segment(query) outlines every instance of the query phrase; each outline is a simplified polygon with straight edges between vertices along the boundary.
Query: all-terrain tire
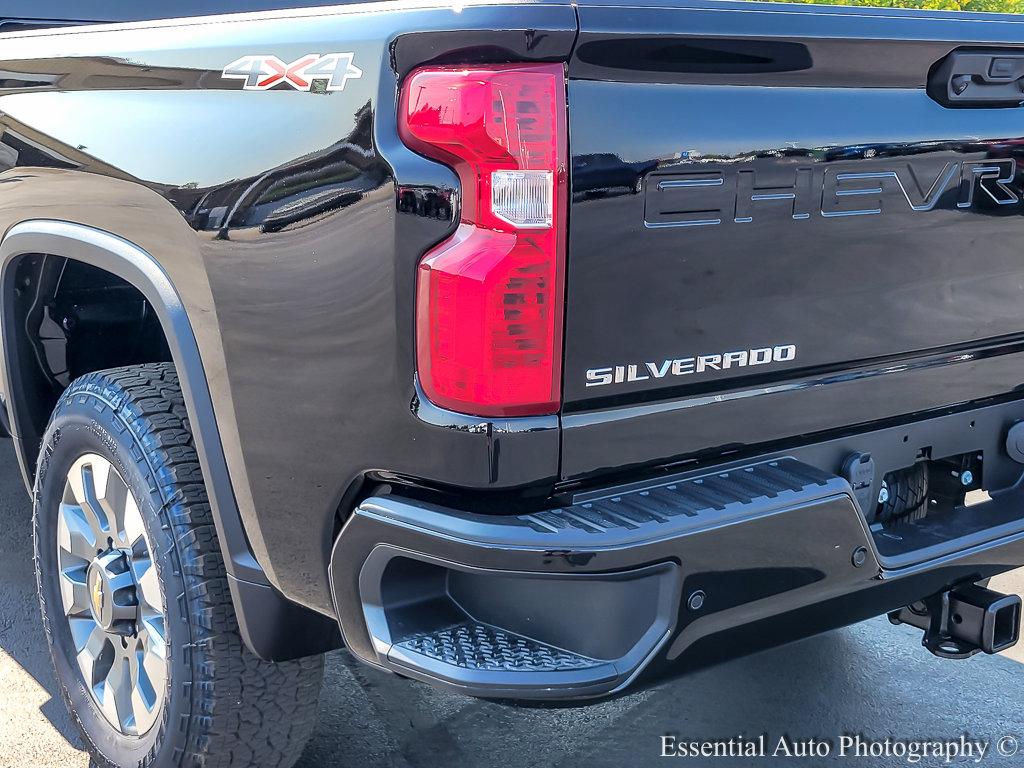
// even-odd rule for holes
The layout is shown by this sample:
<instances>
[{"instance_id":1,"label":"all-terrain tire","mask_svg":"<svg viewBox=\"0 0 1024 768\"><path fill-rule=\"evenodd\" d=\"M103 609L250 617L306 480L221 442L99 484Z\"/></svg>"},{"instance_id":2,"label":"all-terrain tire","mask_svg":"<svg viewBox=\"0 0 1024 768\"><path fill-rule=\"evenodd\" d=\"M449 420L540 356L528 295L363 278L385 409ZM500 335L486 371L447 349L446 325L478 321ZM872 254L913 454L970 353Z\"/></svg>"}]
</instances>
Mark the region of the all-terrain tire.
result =
<instances>
[{"instance_id":1,"label":"all-terrain tire","mask_svg":"<svg viewBox=\"0 0 1024 768\"><path fill-rule=\"evenodd\" d=\"M239 634L217 536L176 373L171 363L134 366L93 373L77 379L60 398L43 440L34 493L35 560L41 610L60 691L96 765L139 768L223 767L260 766L288 768L297 760L314 727L323 668L323 656L281 663L262 662L245 647ZM75 646L62 606L57 573L56 519L69 469L79 457L94 453L110 461L135 497L150 542L164 604L168 674L160 716L146 734L127 736L104 719L75 662Z\"/></svg>"}]
</instances>

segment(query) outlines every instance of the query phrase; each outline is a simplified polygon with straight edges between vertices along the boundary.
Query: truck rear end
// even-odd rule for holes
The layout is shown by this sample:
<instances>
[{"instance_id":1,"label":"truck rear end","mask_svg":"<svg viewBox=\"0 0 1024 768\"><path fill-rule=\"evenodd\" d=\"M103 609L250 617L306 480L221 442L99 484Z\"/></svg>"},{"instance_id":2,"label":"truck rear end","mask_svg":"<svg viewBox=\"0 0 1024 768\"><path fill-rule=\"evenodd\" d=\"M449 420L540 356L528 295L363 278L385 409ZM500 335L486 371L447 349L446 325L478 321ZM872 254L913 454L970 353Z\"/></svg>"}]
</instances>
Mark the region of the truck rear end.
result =
<instances>
[{"instance_id":1,"label":"truck rear end","mask_svg":"<svg viewBox=\"0 0 1024 768\"><path fill-rule=\"evenodd\" d=\"M83 685L73 621L93 620L97 647L124 651L172 600L138 603L139 591L185 595L188 611L156 653L196 687L207 667L220 670L219 706L241 713L230 678L239 654L259 680L287 671L303 685L277 688L310 704L321 653L343 644L366 664L476 696L586 700L711 659L881 615L920 628L932 653L957 658L1002 651L1018 641L1021 599L986 589L991 576L1024 565L1024 262L1019 255L1024 223L1024 26L1013 16L703 0L539 2L375 3L270 11L0 35L0 342L0 424L9 426L40 523L40 594L50 594L55 662L76 713L103 703ZM88 476L136 478L115 489L158 542L170 534L161 516L177 508L174 539L150 551L163 565L132 580L125 564L141 555L103 530L100 495L89 490ZM214 611L231 646L206 645L191 669L174 650ZM149 738L174 762L178 743L160 737L163 707L192 706L170 686L146 705ZM133 430L93 428L92 401L129 408ZM82 732L141 736L114 703ZM202 560L213 581L189 586L171 557ZM175 739L202 746L211 722L196 715ZM135 752L96 749L111 764L136 764ZM63 556L89 577L67 589ZM255 683L244 706L256 711L270 699ZM297 756L309 728L290 739L282 766ZM77 428L78 442L63 438L58 417ZM80 546L82 524L99 545Z\"/></svg>"},{"instance_id":2,"label":"truck rear end","mask_svg":"<svg viewBox=\"0 0 1024 768\"><path fill-rule=\"evenodd\" d=\"M519 497L522 513L442 492L417 501L397 489L362 500L338 537L332 560L333 591L348 646L371 663L480 695L568 698L605 694L684 657L792 638L882 613L925 630L925 646L939 655L962 657L1016 643L1021 601L975 584L1024 562L1020 379L1024 358L1021 136L1024 36L1012 17L723 2L647 2L625 6L589 0L578 5L579 32L565 67L542 64L419 68L403 81L398 119L405 145L458 171L462 193L459 230L424 255L417 279L418 386L424 400L461 413L514 422L558 414L559 478L540 498Z\"/></svg>"}]
</instances>

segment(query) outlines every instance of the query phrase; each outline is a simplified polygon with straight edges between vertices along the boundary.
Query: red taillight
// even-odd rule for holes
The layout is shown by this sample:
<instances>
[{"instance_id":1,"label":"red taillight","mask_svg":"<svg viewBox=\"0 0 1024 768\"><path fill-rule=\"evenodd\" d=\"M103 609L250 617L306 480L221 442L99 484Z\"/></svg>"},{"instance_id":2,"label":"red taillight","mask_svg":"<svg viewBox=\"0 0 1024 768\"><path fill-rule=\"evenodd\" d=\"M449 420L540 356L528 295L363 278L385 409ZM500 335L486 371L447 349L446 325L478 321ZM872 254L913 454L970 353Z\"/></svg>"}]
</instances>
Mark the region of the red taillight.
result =
<instances>
[{"instance_id":1,"label":"red taillight","mask_svg":"<svg viewBox=\"0 0 1024 768\"><path fill-rule=\"evenodd\" d=\"M417 364L423 392L436 404L455 411L484 416L540 415L557 412L560 400L566 189L566 133L564 69L561 65L529 64L464 68L444 67L419 69L410 75L403 88L399 132L406 145L457 170L461 184L461 222L455 234L428 253L420 264L417 283Z\"/></svg>"}]
</instances>

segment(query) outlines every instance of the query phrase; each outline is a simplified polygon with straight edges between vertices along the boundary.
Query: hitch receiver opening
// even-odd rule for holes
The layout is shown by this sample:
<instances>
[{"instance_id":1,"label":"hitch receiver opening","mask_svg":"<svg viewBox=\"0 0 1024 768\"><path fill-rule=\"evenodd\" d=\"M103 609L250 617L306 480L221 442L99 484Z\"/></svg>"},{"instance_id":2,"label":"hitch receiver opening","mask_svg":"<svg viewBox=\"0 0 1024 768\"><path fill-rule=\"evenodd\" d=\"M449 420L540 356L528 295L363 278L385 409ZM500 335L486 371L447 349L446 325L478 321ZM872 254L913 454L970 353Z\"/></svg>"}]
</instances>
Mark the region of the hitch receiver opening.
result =
<instances>
[{"instance_id":1,"label":"hitch receiver opening","mask_svg":"<svg viewBox=\"0 0 1024 768\"><path fill-rule=\"evenodd\" d=\"M1019 638L1022 602L1020 595L1005 595L974 584L968 584L929 597L924 600L888 614L889 620L894 624L907 624L924 630L923 645L936 656L957 659L967 658L981 651L992 655L1015 645Z\"/></svg>"}]
</instances>

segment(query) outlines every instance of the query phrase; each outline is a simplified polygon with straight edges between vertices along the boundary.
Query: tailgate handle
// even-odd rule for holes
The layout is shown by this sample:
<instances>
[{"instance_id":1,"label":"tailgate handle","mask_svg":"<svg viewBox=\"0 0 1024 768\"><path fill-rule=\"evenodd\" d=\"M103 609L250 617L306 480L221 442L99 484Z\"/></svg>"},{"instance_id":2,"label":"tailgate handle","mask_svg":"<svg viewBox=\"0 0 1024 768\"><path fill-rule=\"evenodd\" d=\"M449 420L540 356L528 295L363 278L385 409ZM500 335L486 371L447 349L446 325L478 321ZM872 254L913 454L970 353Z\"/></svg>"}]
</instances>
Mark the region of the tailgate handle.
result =
<instances>
[{"instance_id":1,"label":"tailgate handle","mask_svg":"<svg viewBox=\"0 0 1024 768\"><path fill-rule=\"evenodd\" d=\"M929 81L929 94L943 105L954 107L1016 107L1024 104L1024 50L996 51L973 51L953 51L935 67Z\"/></svg>"}]
</instances>

